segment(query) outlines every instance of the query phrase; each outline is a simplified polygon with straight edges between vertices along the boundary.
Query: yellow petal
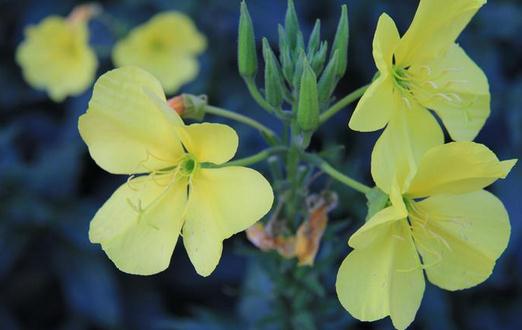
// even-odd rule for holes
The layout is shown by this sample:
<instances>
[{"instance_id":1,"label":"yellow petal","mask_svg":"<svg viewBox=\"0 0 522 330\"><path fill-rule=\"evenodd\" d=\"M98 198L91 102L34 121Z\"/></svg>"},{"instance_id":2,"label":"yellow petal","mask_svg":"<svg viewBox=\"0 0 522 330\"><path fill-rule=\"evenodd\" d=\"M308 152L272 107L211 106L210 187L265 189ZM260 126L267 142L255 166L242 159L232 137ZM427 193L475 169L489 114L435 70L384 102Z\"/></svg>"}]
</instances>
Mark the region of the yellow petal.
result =
<instances>
[{"instance_id":1,"label":"yellow petal","mask_svg":"<svg viewBox=\"0 0 522 330\"><path fill-rule=\"evenodd\" d=\"M499 161L495 154L484 145L471 142L454 142L434 147L425 154L420 163L416 174L411 183L408 194L413 197L424 197L440 193L456 194L475 191L483 188L491 184L500 178L505 178L515 164L516 160Z\"/></svg>"},{"instance_id":2,"label":"yellow petal","mask_svg":"<svg viewBox=\"0 0 522 330\"><path fill-rule=\"evenodd\" d=\"M390 224L399 220L403 220L407 217L407 213L403 213L401 209L394 206L390 206L378 212L350 237L349 244L352 248L361 249L373 244L373 242L385 232L387 231Z\"/></svg>"},{"instance_id":3,"label":"yellow petal","mask_svg":"<svg viewBox=\"0 0 522 330\"><path fill-rule=\"evenodd\" d=\"M199 124L193 124L186 127L186 132L190 142L184 141L184 144L188 151L196 157L199 162L210 162L216 164L223 164L232 158L236 152L238 145L238 136L234 129L227 125L212 123L203 123Z\"/></svg>"},{"instance_id":4,"label":"yellow petal","mask_svg":"<svg viewBox=\"0 0 522 330\"><path fill-rule=\"evenodd\" d=\"M433 116L426 110L414 105L411 109L403 108L394 115L383 133L377 141L372 153L371 170L373 179L378 187L385 192L389 194L392 186L396 182L401 193L406 191L410 181L416 170L417 164L424 153L432 147L443 143L443 134L441 129Z\"/></svg>"},{"instance_id":5,"label":"yellow petal","mask_svg":"<svg viewBox=\"0 0 522 330\"><path fill-rule=\"evenodd\" d=\"M424 216L420 219L413 219L414 235L425 265L428 278L433 284L448 290L458 290L474 286L484 281L490 276L496 261L505 249L509 241L510 227L508 215L501 201L489 192L483 190L459 195L444 195L434 196L417 203L418 212Z\"/></svg>"},{"instance_id":6,"label":"yellow petal","mask_svg":"<svg viewBox=\"0 0 522 330\"><path fill-rule=\"evenodd\" d=\"M203 276L207 276L215 269L221 254L222 241L234 234L246 229L262 218L271 208L273 201L273 194L270 184L261 174L254 170L243 167L225 167L216 169L201 169L193 176L190 192L190 205L188 209L186 223L183 230L184 243L190 258L198 273Z\"/></svg>"},{"instance_id":7,"label":"yellow petal","mask_svg":"<svg viewBox=\"0 0 522 330\"><path fill-rule=\"evenodd\" d=\"M34 88L47 90L50 98L57 102L61 101L70 95L78 95L87 89L91 84L96 73L97 59L95 53L88 45L88 30L86 24L81 23L73 24L60 17L50 16L37 25L27 28L25 32L25 40L18 46L16 54L16 60L22 69L25 80Z\"/></svg>"},{"instance_id":8,"label":"yellow petal","mask_svg":"<svg viewBox=\"0 0 522 330\"><path fill-rule=\"evenodd\" d=\"M354 317L363 321L373 321L390 316L395 327L399 329L405 329L413 320L421 302L425 284L419 260L406 219L387 226L372 244L365 248L352 251L343 262L337 275L336 288L338 297L342 305Z\"/></svg>"},{"instance_id":9,"label":"yellow petal","mask_svg":"<svg viewBox=\"0 0 522 330\"><path fill-rule=\"evenodd\" d=\"M455 41L462 31L482 5L486 4L486 0L421 0L413 20L408 30L403 37L396 52L398 64L402 66L407 66L415 63L442 56L446 51Z\"/></svg>"},{"instance_id":10,"label":"yellow petal","mask_svg":"<svg viewBox=\"0 0 522 330\"><path fill-rule=\"evenodd\" d=\"M182 216L186 206L187 190L187 181L180 181L170 185L166 177L154 179L150 176L133 179L120 187L102 207L96 214L90 225L89 236L92 243L100 243L109 257L120 270L130 274L149 275L160 272L168 267L182 224Z\"/></svg>"},{"instance_id":11,"label":"yellow petal","mask_svg":"<svg viewBox=\"0 0 522 330\"><path fill-rule=\"evenodd\" d=\"M189 17L179 12L165 12L155 16L149 21L137 27L129 33L128 37L118 42L113 51L113 60L117 66L136 65L148 71L158 79L167 93L173 93L182 85L194 79L199 71L199 66L195 56L206 48L206 38L199 33ZM175 34L168 31L175 31Z\"/></svg>"},{"instance_id":12,"label":"yellow petal","mask_svg":"<svg viewBox=\"0 0 522 330\"><path fill-rule=\"evenodd\" d=\"M365 132L378 130L384 127L388 122L393 113L400 110L400 100L398 95L394 92L394 88L392 80L388 75L384 74L373 82L359 101L349 121L349 126L352 130Z\"/></svg>"},{"instance_id":13,"label":"yellow petal","mask_svg":"<svg viewBox=\"0 0 522 330\"><path fill-rule=\"evenodd\" d=\"M399 40L399 35L392 19L384 13L379 19L373 41L373 54L375 62L380 72L379 78L373 82L358 103L355 110L350 119L349 126L352 130L361 131L374 131L383 128L389 120L393 112L400 108L400 99L398 94L394 90L393 81L390 75L391 74L392 58L395 47Z\"/></svg>"},{"instance_id":14,"label":"yellow petal","mask_svg":"<svg viewBox=\"0 0 522 330\"><path fill-rule=\"evenodd\" d=\"M135 67L126 67L110 71L100 77L96 83L87 113L81 116L79 122L80 134L88 146L91 155L98 165L109 172L117 174L124 174L150 172L154 169L161 169L175 164L183 152L180 142L170 121L166 120L162 111L150 98L147 93L153 93L158 98L166 102L161 86L155 78L145 71Z\"/></svg>"},{"instance_id":15,"label":"yellow petal","mask_svg":"<svg viewBox=\"0 0 522 330\"><path fill-rule=\"evenodd\" d=\"M426 107L434 110L439 115L453 140L458 141L472 141L477 135L483 126L490 113L490 97L488 81L484 73L467 55L460 46L453 44L443 58L430 64L433 76L438 78L432 81L437 85L436 94L422 103Z\"/></svg>"},{"instance_id":16,"label":"yellow petal","mask_svg":"<svg viewBox=\"0 0 522 330\"><path fill-rule=\"evenodd\" d=\"M373 54L374 60L381 74L386 74L391 72L393 61L393 54L400 41L400 37L396 26L391 17L386 14L382 14L379 19L373 41Z\"/></svg>"}]
</instances>

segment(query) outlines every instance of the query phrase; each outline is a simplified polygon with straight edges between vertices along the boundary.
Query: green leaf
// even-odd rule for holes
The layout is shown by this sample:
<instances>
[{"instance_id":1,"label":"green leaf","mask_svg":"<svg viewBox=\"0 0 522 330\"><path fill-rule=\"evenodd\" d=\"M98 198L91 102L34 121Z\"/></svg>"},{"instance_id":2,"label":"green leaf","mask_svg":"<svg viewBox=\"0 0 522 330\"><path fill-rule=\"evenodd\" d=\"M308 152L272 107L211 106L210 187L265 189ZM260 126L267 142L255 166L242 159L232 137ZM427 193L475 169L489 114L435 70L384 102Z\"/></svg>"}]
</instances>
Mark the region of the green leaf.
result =
<instances>
[{"instance_id":1,"label":"green leaf","mask_svg":"<svg viewBox=\"0 0 522 330\"><path fill-rule=\"evenodd\" d=\"M243 0L240 7L240 16L238 32L238 62L239 72L241 76L250 78L255 76L257 72L257 68L258 64L257 59L257 54L254 30L252 22L246 3Z\"/></svg>"},{"instance_id":2,"label":"green leaf","mask_svg":"<svg viewBox=\"0 0 522 330\"><path fill-rule=\"evenodd\" d=\"M339 78L345 75L347 67L348 46L349 38L349 26L347 10L347 6L343 4L342 8L341 15L338 25L337 30L334 41L331 51L331 57L335 56L334 55L335 51L338 51L338 61L337 74Z\"/></svg>"}]
</instances>

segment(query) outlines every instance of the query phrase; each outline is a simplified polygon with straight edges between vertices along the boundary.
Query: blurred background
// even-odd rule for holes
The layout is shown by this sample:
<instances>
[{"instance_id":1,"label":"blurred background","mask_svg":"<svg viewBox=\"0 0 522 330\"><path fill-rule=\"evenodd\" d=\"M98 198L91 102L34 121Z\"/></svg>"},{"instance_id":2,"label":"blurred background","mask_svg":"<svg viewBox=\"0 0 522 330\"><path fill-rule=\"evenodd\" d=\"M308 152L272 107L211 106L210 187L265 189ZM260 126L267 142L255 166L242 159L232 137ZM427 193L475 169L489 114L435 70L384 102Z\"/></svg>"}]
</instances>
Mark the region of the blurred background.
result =
<instances>
[{"instance_id":1,"label":"blurred background","mask_svg":"<svg viewBox=\"0 0 522 330\"><path fill-rule=\"evenodd\" d=\"M86 109L91 90L60 103L53 103L44 92L34 90L22 79L21 70L14 60L15 49L22 39L24 28L50 15L66 16L81 1L59 0L0 0L0 329L277 329L278 303L274 301L273 289L280 284L270 260L265 262L241 233L226 242L221 263L210 278L197 276L181 245L176 248L171 265L165 272L151 277L131 276L118 271L98 246L89 243L87 234L89 222L96 211L125 178L107 174L91 160L77 130L77 119ZM277 123L254 104L236 71L236 33L240 0L128 0L100 2L105 10L116 19L114 25L94 19L90 24L91 43L100 58L99 75L112 68L110 51L119 34L147 20L156 13L167 10L180 10L191 16L209 41L208 50L200 58L201 72L197 80L183 87L181 91L208 95L212 104L247 114L278 130ZM511 216L512 234L508 249L500 259L492 277L478 287L454 293L445 292L429 284L413 329L521 329L522 295L522 168L519 164L505 181L499 181L491 188L504 202ZM520 157L522 149L522 40L522 0L498 0L489 2L478 14L459 39L465 50L483 69L489 78L492 95L492 115L477 140L486 144L502 159ZM366 211L364 198L337 185L338 189L340 204L331 218L328 240L324 242L318 257L318 268L304 282L309 296L302 313L296 316L296 329L305 329L304 324L314 324L319 329L390 329L389 319L370 324L360 323L342 309L335 295L334 280L340 262L349 251L346 239L361 223ZM303 31L310 33L316 17L322 19L323 37L332 40L342 4L348 3L351 29L348 72L335 94L339 97L368 82L375 72L371 51L371 41L378 16L385 10L395 19L402 33L407 28L417 5L417 0L295 0ZM314 149L342 144L346 149L338 155L338 166L370 185L369 154L377 135L349 132L346 124L352 107L330 120L313 139ZM249 0L249 6L258 39L266 35L275 46L277 42L277 23L284 21L285 0ZM239 156L246 156L262 149L264 145L256 131L232 122L241 137ZM206 117L212 121L223 121L218 118Z\"/></svg>"}]
</instances>

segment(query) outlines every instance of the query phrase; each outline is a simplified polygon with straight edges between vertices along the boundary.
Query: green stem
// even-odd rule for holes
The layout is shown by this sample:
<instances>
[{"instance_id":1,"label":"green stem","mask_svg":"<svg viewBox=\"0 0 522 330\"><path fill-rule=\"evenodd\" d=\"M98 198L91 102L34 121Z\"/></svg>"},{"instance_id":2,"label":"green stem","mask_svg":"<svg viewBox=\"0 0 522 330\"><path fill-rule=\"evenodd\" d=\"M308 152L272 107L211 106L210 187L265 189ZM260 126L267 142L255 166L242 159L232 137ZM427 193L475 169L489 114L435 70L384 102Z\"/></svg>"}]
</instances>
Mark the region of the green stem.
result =
<instances>
[{"instance_id":1,"label":"green stem","mask_svg":"<svg viewBox=\"0 0 522 330\"><path fill-rule=\"evenodd\" d=\"M272 155L278 153L286 151L287 147L280 146L266 149L258 153L251 156L231 161L225 164L219 166L219 167L236 166L248 166L257 163L266 159Z\"/></svg>"},{"instance_id":2,"label":"green stem","mask_svg":"<svg viewBox=\"0 0 522 330\"><path fill-rule=\"evenodd\" d=\"M366 194L370 192L371 188L342 173L337 170L324 160L319 157L319 156L311 154L304 154L303 158L309 162L315 165L319 168L324 172L336 180L344 184L361 193Z\"/></svg>"},{"instance_id":3,"label":"green stem","mask_svg":"<svg viewBox=\"0 0 522 330\"><path fill-rule=\"evenodd\" d=\"M277 139L276 133L267 127L260 123L255 120L243 115L227 110L213 106L207 105L204 109L205 113L207 113L219 116L237 121L252 127L263 133L273 139Z\"/></svg>"},{"instance_id":4,"label":"green stem","mask_svg":"<svg viewBox=\"0 0 522 330\"><path fill-rule=\"evenodd\" d=\"M352 92L341 99L320 115L320 123L322 124L338 112L361 97L371 84L366 85L361 87Z\"/></svg>"}]
</instances>

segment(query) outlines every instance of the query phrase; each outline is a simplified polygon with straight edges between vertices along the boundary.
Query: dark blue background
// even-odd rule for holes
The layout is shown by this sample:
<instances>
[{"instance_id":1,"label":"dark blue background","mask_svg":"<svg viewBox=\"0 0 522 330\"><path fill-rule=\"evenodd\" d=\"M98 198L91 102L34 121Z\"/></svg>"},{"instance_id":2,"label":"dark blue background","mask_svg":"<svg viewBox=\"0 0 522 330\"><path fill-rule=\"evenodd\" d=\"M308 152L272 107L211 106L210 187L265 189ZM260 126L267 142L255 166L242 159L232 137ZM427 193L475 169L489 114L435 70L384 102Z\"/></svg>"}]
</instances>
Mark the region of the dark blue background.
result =
<instances>
[{"instance_id":1,"label":"dark blue background","mask_svg":"<svg viewBox=\"0 0 522 330\"><path fill-rule=\"evenodd\" d=\"M237 329L256 328L252 325L274 308L269 297L272 284L255 257L236 252L249 246L242 233L227 242L220 265L209 279L197 276L181 245L177 246L170 269L158 275L149 277L130 276L117 271L98 246L90 244L87 237L88 223L97 209L125 178L107 174L90 159L77 131L77 119L85 110L91 91L56 105L44 93L33 90L23 81L20 68L14 62L15 49L22 39L25 27L53 14L66 16L77 1L0 0L0 329L144 329L153 328L176 329ZM493 275L486 283L469 290L449 293L429 285L413 327L421 329L520 329L522 306L522 166L518 165L506 181L499 181L491 188L504 202L511 216L512 234L508 249L500 259ZM488 2L458 40L489 77L492 96L492 115L478 138L503 158L520 157L522 145L522 4L519 0ZM196 81L184 87L182 91L208 94L211 103L249 115L277 129L278 125L253 103L237 73L235 56L239 0L128 0L101 2L108 12L130 28L159 12L171 9L181 10L192 16L209 40L208 50L201 58L201 73ZM375 70L371 53L371 40L377 19L382 11L389 12L403 33L413 16L418 1L324 0L296 0L303 31L309 33L316 16L323 21L323 36L332 40L341 5L348 2L351 32L348 72L335 94L342 96L370 80ZM339 238L324 245L320 259L335 247L342 252L330 268L322 271L321 280L327 292L325 300L332 301L332 318L319 324L319 329L346 329L391 328L389 320L368 325L353 321L336 302L333 280L341 259L348 251L345 240L360 224L365 212L364 200L359 196L338 186L341 197L334 223L349 223L340 232ZM314 139L313 146L318 148L341 144L345 146L343 169L369 184L369 153L377 135L351 132L346 128L351 107L330 120ZM265 35L276 45L277 23L283 21L286 4L284 0L250 0L249 5L258 38ZM100 56L99 74L111 69L110 49L117 37L105 22L95 20L90 24L92 44ZM239 157L262 150L264 143L252 129L233 123L241 136Z\"/></svg>"}]
</instances>

